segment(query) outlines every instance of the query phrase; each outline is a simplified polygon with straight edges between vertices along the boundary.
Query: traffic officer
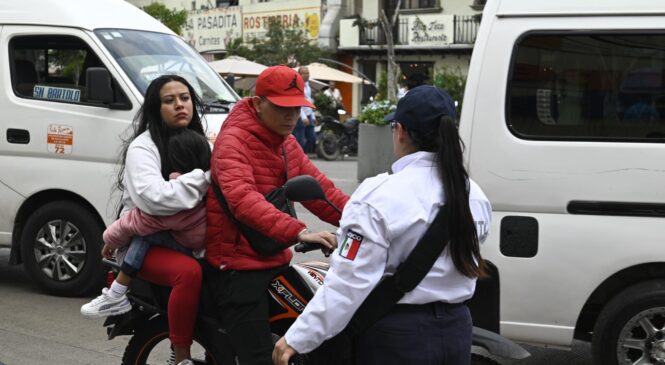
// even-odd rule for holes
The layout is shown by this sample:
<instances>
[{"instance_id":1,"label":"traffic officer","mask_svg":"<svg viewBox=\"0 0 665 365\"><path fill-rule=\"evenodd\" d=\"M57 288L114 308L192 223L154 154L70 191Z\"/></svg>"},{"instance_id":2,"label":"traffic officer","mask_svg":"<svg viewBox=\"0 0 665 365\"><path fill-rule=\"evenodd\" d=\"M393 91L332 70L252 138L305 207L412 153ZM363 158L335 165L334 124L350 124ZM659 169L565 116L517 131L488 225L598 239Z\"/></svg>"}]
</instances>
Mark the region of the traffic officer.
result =
<instances>
[{"instance_id":1,"label":"traffic officer","mask_svg":"<svg viewBox=\"0 0 665 365\"><path fill-rule=\"evenodd\" d=\"M450 96L444 91L432 86L421 86L413 89L399 101L396 111L387 117L393 131L394 153L398 159L392 166L393 174L382 174L364 181L357 189L345 207L337 236L339 247L332 256L324 285L319 289L302 314L278 342L273 353L273 362L277 365L286 365L289 358L296 353L308 353L344 329L358 308L384 275L393 274L410 253L444 204L449 210L450 241L427 275L413 291L406 293L390 313L377 322L355 340L355 363L360 364L470 364L472 322L468 308L462 303L473 295L477 278L485 275L485 267L479 252L479 244L487 236L491 215L490 203L478 185L469 179L463 164L462 146L455 123L455 106Z\"/></svg>"}]
</instances>

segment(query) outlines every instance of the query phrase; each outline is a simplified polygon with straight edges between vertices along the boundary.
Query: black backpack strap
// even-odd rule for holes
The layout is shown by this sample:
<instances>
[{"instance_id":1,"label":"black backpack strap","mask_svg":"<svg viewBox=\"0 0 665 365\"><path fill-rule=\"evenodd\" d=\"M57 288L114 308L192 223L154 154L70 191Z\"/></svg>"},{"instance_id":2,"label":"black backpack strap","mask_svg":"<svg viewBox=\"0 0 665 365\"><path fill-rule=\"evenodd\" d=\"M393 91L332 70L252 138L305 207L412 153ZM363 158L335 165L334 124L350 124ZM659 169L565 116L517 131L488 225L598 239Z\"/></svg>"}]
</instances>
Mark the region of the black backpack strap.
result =
<instances>
[{"instance_id":1,"label":"black backpack strap","mask_svg":"<svg viewBox=\"0 0 665 365\"><path fill-rule=\"evenodd\" d=\"M219 203L228 217L233 221L236 227L240 227L242 223L239 222L231 212L226 201L221 189L213 179L211 183L212 188Z\"/></svg>"},{"instance_id":2,"label":"black backpack strap","mask_svg":"<svg viewBox=\"0 0 665 365\"><path fill-rule=\"evenodd\" d=\"M289 178L288 173L288 160L284 144L284 142L281 147L283 156L284 157L285 173L285 181L288 181Z\"/></svg>"},{"instance_id":3,"label":"black backpack strap","mask_svg":"<svg viewBox=\"0 0 665 365\"><path fill-rule=\"evenodd\" d=\"M220 205L223 209L226 214L234 223L238 228L245 225L239 222L231 212L226 201L221 189L214 179L211 178L211 185L218 201ZM285 167L285 175L287 181L288 179L288 166L287 157L285 149L284 144L282 144L282 151L284 159Z\"/></svg>"},{"instance_id":4,"label":"black backpack strap","mask_svg":"<svg viewBox=\"0 0 665 365\"><path fill-rule=\"evenodd\" d=\"M444 205L439 211L437 215L406 260L398 267L394 275L385 277L373 290L357 310L342 334L348 336L353 337L363 332L377 321L389 313L401 298L408 292L414 289L423 279L433 266L435 262L441 254L449 241L448 210Z\"/></svg>"}]
</instances>

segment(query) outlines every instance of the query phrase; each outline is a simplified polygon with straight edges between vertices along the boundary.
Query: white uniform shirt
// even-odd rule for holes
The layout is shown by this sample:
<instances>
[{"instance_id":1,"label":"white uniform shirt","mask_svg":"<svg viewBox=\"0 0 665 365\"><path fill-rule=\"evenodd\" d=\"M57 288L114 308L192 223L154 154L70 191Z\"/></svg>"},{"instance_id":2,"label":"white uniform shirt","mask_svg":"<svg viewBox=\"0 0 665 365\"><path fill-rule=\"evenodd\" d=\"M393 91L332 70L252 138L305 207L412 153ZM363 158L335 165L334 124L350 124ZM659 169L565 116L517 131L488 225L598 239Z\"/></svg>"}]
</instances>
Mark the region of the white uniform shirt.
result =
<instances>
[{"instance_id":1,"label":"white uniform shirt","mask_svg":"<svg viewBox=\"0 0 665 365\"><path fill-rule=\"evenodd\" d=\"M309 107L301 107L301 119L304 120L306 119L311 121L315 119L315 117L313 109ZM311 96L311 88L308 81L304 83L304 93L305 97L308 101L313 102L313 100Z\"/></svg>"},{"instance_id":2,"label":"white uniform shirt","mask_svg":"<svg viewBox=\"0 0 665 365\"><path fill-rule=\"evenodd\" d=\"M393 274L400 263L406 259L437 214L442 205L443 189L435 163L435 153L417 152L401 158L392 165L393 175L383 174L366 180L358 187L345 207L337 234L339 248L331 255L330 268L323 285L285 335L287 343L300 353L308 353L344 329L358 308L384 275ZM457 303L465 301L473 295L476 280L466 277L455 269L447 246L426 276L414 290L407 293L398 303L423 304L438 301ZM481 243L487 237L491 216L491 205L481 189L471 180L469 203Z\"/></svg>"},{"instance_id":3,"label":"white uniform shirt","mask_svg":"<svg viewBox=\"0 0 665 365\"><path fill-rule=\"evenodd\" d=\"M159 216L165 216L172 215L180 211L193 208L201 202L207 191L210 180L210 173L197 169L171 180L165 180L161 172L161 160L159 152L148 131L146 131L134 139L130 144L127 153L123 178L124 189L121 202L123 206L122 214L135 207L148 214Z\"/></svg>"}]
</instances>

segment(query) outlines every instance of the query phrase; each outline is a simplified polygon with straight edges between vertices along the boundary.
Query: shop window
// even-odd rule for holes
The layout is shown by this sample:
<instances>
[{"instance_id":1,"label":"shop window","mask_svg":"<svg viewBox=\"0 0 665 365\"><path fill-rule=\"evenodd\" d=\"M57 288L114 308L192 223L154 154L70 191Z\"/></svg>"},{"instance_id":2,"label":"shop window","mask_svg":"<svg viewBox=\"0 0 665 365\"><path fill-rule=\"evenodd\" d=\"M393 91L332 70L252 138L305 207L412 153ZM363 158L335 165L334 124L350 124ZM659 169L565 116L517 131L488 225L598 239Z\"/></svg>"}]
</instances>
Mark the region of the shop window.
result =
<instances>
[{"instance_id":1,"label":"shop window","mask_svg":"<svg viewBox=\"0 0 665 365\"><path fill-rule=\"evenodd\" d=\"M438 8L438 0L403 0L400 9L405 10L412 10L429 9Z\"/></svg>"},{"instance_id":2,"label":"shop window","mask_svg":"<svg viewBox=\"0 0 665 365\"><path fill-rule=\"evenodd\" d=\"M399 62L402 77L399 79L400 87L405 87L408 89L425 84L431 84L431 77L433 69L433 62Z\"/></svg>"},{"instance_id":3,"label":"shop window","mask_svg":"<svg viewBox=\"0 0 665 365\"><path fill-rule=\"evenodd\" d=\"M483 10L486 4L487 0L474 0L472 5L470 7L475 10Z\"/></svg>"},{"instance_id":4,"label":"shop window","mask_svg":"<svg viewBox=\"0 0 665 365\"><path fill-rule=\"evenodd\" d=\"M507 122L512 132L519 137L527 139L540 139L629 142L636 141L665 142L665 47L665 34L620 34L613 32L596 32L584 34L531 33L519 39L513 55L507 94Z\"/></svg>"}]
</instances>

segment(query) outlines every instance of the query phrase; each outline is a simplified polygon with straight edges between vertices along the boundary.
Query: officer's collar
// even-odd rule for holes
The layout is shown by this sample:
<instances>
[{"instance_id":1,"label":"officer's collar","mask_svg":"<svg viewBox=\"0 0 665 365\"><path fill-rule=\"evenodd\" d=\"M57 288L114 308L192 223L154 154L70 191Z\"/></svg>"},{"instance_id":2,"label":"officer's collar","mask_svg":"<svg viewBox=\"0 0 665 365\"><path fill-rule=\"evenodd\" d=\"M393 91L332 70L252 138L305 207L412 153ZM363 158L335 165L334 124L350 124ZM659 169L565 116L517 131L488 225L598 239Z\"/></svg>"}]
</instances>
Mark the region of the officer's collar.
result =
<instances>
[{"instance_id":1,"label":"officer's collar","mask_svg":"<svg viewBox=\"0 0 665 365\"><path fill-rule=\"evenodd\" d=\"M390 170L394 173L397 173L409 166L433 166L436 158L436 154L432 152L419 151L407 155L402 157L393 163Z\"/></svg>"}]
</instances>

